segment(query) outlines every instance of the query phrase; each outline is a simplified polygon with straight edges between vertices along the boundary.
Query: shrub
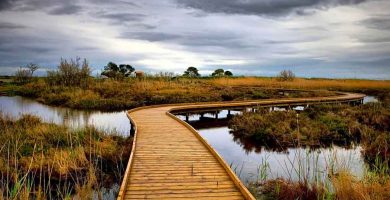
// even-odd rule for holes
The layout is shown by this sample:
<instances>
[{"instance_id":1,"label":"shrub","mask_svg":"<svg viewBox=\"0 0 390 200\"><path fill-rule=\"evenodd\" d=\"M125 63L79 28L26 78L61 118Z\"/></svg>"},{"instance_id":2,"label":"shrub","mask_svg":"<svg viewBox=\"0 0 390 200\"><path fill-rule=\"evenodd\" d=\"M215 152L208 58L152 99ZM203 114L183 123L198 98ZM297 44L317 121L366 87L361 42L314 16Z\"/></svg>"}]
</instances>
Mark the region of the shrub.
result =
<instances>
[{"instance_id":1,"label":"shrub","mask_svg":"<svg viewBox=\"0 0 390 200\"><path fill-rule=\"evenodd\" d=\"M293 81L295 77L295 74L290 70L282 70L277 77L279 81Z\"/></svg>"},{"instance_id":2,"label":"shrub","mask_svg":"<svg viewBox=\"0 0 390 200\"><path fill-rule=\"evenodd\" d=\"M81 62L80 63L80 58L77 57L74 61L72 58L69 62L65 59L61 59L60 64L58 67L57 71L48 71L47 74L47 79L46 79L49 85L54 85L69 86L87 88L89 84L89 80L90 74L91 73L89 65L86 59L85 59Z\"/></svg>"},{"instance_id":3,"label":"shrub","mask_svg":"<svg viewBox=\"0 0 390 200\"><path fill-rule=\"evenodd\" d=\"M15 73L14 76L14 82L16 82L18 84L24 84L28 83L31 79L31 74L30 70L22 68L21 66Z\"/></svg>"}]
</instances>

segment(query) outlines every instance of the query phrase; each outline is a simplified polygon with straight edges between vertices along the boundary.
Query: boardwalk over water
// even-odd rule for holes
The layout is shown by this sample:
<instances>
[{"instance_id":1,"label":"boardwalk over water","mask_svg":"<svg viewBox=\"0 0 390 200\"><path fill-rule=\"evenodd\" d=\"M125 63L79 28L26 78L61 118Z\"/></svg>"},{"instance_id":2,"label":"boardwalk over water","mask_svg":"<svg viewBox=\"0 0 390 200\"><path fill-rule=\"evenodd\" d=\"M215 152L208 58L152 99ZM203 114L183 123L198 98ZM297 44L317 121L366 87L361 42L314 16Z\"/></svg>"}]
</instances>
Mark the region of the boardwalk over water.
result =
<instances>
[{"instance_id":1,"label":"boardwalk over water","mask_svg":"<svg viewBox=\"0 0 390 200\"><path fill-rule=\"evenodd\" d=\"M132 123L136 128L132 151L119 194L118 199L183 199L187 198L194 199L254 199L253 197L230 168L218 154L193 128L170 113L172 111L218 108L223 109L235 108L280 106L293 105L305 105L321 103L335 103L361 101L365 96L361 94L344 93L338 96L331 97L259 100L260 101L230 102L165 105L137 108L129 111L128 115Z\"/></svg>"}]
</instances>

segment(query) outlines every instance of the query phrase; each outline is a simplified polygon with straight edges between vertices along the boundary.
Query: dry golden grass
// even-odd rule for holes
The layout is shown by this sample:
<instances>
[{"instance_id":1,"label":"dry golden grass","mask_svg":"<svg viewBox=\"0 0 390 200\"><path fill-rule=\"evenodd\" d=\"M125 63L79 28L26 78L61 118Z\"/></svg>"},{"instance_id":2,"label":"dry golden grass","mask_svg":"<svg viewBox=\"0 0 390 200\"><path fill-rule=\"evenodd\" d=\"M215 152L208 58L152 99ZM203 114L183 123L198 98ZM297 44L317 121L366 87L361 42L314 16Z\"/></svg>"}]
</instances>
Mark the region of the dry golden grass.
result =
<instances>
[{"instance_id":1,"label":"dry golden grass","mask_svg":"<svg viewBox=\"0 0 390 200\"><path fill-rule=\"evenodd\" d=\"M350 174L350 172L342 171L336 176L332 178L332 183L335 190L335 194L338 199L361 200L383 200L390 199L390 179L372 181L367 178L362 179L364 180L359 180Z\"/></svg>"},{"instance_id":2,"label":"dry golden grass","mask_svg":"<svg viewBox=\"0 0 390 200\"><path fill-rule=\"evenodd\" d=\"M345 79L311 79L297 78L292 81L279 81L275 78L246 77L241 78L222 78L214 79L210 80L210 82L217 85L234 86L256 86L268 88L278 88L301 89L330 89L334 90L339 89L346 89L350 90L357 89L390 89L390 81L372 80Z\"/></svg>"}]
</instances>

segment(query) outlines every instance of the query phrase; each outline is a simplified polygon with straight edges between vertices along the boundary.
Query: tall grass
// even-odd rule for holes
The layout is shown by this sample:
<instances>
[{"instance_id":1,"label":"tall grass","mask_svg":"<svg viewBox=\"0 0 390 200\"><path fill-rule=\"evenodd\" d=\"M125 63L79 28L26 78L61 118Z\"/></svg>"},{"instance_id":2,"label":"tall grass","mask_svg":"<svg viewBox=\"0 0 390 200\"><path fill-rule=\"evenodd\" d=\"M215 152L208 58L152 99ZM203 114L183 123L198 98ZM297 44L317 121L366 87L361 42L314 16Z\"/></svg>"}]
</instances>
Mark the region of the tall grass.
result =
<instances>
[{"instance_id":1,"label":"tall grass","mask_svg":"<svg viewBox=\"0 0 390 200\"><path fill-rule=\"evenodd\" d=\"M100 79L96 79L88 81L88 87L70 86L55 84L51 84L44 78L32 82L15 88L17 94L34 98L45 104L65 106L75 108L90 109L113 110L121 110L146 105L174 103L202 102L236 100L260 99L271 98L297 97L331 95L335 95L331 92L315 92L299 91L287 93L279 93L279 91L259 88L235 88L223 86L217 86L208 82L210 80L181 78L173 78L167 75L161 74L153 76L147 76L143 79L131 78L127 78L122 80Z\"/></svg>"},{"instance_id":2,"label":"tall grass","mask_svg":"<svg viewBox=\"0 0 390 200\"><path fill-rule=\"evenodd\" d=\"M38 118L24 114L20 119L16 120L2 116L0 118L0 140L4 141L0 146L0 192L5 199L70 199L74 197L81 199L90 199L94 191L101 195L100 188L106 187L115 182L119 182L122 176L131 147L131 141L122 137L106 135L92 127L76 130L71 130L66 127L52 124L44 123Z\"/></svg>"},{"instance_id":3,"label":"tall grass","mask_svg":"<svg viewBox=\"0 0 390 200\"><path fill-rule=\"evenodd\" d=\"M303 89L327 89L336 90L340 89L345 90L368 89L384 89L388 90L390 87L390 81L372 80L346 79L314 79L296 78L291 81L280 81L276 78L247 77L240 77L236 78L223 78L213 79L209 81L217 85L238 86L253 86L277 88Z\"/></svg>"},{"instance_id":4,"label":"tall grass","mask_svg":"<svg viewBox=\"0 0 390 200\"><path fill-rule=\"evenodd\" d=\"M352 199L356 200L373 199L384 200L390 198L390 183L389 174L384 170L374 171L367 167L361 176L357 176L353 175L347 163L339 160L331 156L327 159L326 167L319 167L319 162L318 155L301 154L297 153L292 160L288 160L278 166L272 166L277 168L292 169L286 173L297 175L296 179L287 176L274 178L270 178L269 163L264 161L258 168L266 171L258 172L262 174L257 181L249 183L249 190L259 199L275 199L292 200L299 199L303 200L322 199ZM324 168L328 171L323 171Z\"/></svg>"}]
</instances>

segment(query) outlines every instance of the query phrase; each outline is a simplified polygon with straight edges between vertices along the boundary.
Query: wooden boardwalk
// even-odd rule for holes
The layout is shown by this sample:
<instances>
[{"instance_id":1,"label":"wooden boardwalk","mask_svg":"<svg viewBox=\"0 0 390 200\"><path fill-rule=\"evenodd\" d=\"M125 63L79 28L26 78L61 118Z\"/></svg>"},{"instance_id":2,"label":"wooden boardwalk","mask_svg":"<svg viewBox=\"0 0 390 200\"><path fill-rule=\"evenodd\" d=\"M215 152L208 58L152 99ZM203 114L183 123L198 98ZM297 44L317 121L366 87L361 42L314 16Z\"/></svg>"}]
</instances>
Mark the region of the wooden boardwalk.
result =
<instances>
[{"instance_id":1,"label":"wooden boardwalk","mask_svg":"<svg viewBox=\"0 0 390 200\"><path fill-rule=\"evenodd\" d=\"M263 106L300 103L311 104L325 102L337 102L361 100L365 95L357 94L347 93L339 96L322 98L304 98L254 101L219 103L183 104L142 107L134 109L128 112L128 116L136 129L131 156L125 173L124 180L121 186L118 199L223 199L254 199L254 198L234 173L214 149L189 125L181 121L169 112L173 110L208 108L225 108L241 106Z\"/></svg>"}]
</instances>

